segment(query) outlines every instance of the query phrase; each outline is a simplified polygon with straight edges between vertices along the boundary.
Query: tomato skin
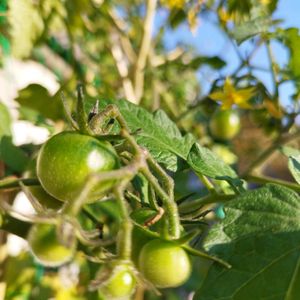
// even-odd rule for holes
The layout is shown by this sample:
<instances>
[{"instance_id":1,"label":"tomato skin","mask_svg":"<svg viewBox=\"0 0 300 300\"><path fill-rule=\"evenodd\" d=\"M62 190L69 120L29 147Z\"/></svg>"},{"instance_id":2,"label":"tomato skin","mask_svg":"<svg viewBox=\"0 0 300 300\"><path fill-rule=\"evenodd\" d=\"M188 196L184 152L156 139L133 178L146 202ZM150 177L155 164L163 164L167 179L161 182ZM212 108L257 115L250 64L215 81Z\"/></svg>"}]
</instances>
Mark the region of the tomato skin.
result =
<instances>
[{"instance_id":1,"label":"tomato skin","mask_svg":"<svg viewBox=\"0 0 300 300\"><path fill-rule=\"evenodd\" d=\"M168 241L156 239L149 242L143 247L139 257L139 266L140 270L144 275L146 279L159 288L166 288L177 287L183 284L189 277L191 273L191 264L188 256L184 249L171 241Z\"/></svg>"},{"instance_id":2,"label":"tomato skin","mask_svg":"<svg viewBox=\"0 0 300 300\"><path fill-rule=\"evenodd\" d=\"M74 132L62 132L49 139L42 147L39 153L37 161L37 175L44 189L54 197L62 201L71 201L75 199L85 184L87 179L90 174L113 170L119 167L119 161L116 153L113 147L107 142L100 141L95 138ZM87 202L94 202L114 185L114 180L106 180L98 184L92 191Z\"/></svg>"},{"instance_id":3,"label":"tomato skin","mask_svg":"<svg viewBox=\"0 0 300 300\"><path fill-rule=\"evenodd\" d=\"M32 253L36 259L39 263L45 266L52 267L57 267L69 261L73 258L76 249L77 243L75 238L74 238L70 247L66 247L65 245L61 244L57 237L56 230L56 226L51 224L34 224L29 231L27 240L30 247Z\"/></svg>"},{"instance_id":4,"label":"tomato skin","mask_svg":"<svg viewBox=\"0 0 300 300\"><path fill-rule=\"evenodd\" d=\"M63 203L57 199L56 199L46 192L41 185L38 185L34 186L28 186L24 187L42 206L42 207L46 209L50 209L58 211L62 207ZM35 178L37 177L36 170L36 160L33 160L30 165L28 169L24 174L24 178Z\"/></svg>"},{"instance_id":5,"label":"tomato skin","mask_svg":"<svg viewBox=\"0 0 300 300\"><path fill-rule=\"evenodd\" d=\"M237 111L233 110L217 110L212 116L210 121L209 126L211 132L214 137L220 140L227 140L231 139L237 135L240 130L240 118Z\"/></svg>"},{"instance_id":6,"label":"tomato skin","mask_svg":"<svg viewBox=\"0 0 300 300\"><path fill-rule=\"evenodd\" d=\"M135 277L129 267L125 265L119 265L114 268L111 276L103 285L99 290L99 295L107 297L104 299L123 299L130 296L134 293L136 285L136 281Z\"/></svg>"}]
</instances>

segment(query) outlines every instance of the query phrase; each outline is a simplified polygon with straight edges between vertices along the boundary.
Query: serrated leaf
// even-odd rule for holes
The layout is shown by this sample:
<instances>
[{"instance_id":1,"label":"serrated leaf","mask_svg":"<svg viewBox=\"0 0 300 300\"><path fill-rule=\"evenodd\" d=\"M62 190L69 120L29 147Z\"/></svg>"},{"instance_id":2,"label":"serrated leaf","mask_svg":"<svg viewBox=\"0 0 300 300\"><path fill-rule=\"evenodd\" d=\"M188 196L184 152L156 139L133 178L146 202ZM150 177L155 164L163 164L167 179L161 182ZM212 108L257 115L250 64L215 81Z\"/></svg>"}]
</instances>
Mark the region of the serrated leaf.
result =
<instances>
[{"instance_id":1,"label":"serrated leaf","mask_svg":"<svg viewBox=\"0 0 300 300\"><path fill-rule=\"evenodd\" d=\"M238 177L235 171L228 165L219 157L209 149L201 146L197 143L195 143L192 148L188 156L187 161L191 168L196 172L214 179L221 180L225 180L232 184L236 186L242 186L242 181Z\"/></svg>"},{"instance_id":2,"label":"serrated leaf","mask_svg":"<svg viewBox=\"0 0 300 300\"><path fill-rule=\"evenodd\" d=\"M43 117L51 119L55 121L64 118L63 107L62 109L62 104L58 95L58 94L52 96L48 93L47 89L40 85L36 84L31 84L19 92L19 96L15 99L22 107L26 107L34 110L41 114Z\"/></svg>"},{"instance_id":3,"label":"serrated leaf","mask_svg":"<svg viewBox=\"0 0 300 300\"><path fill-rule=\"evenodd\" d=\"M288 165L289 169L293 176L296 181L300 184L300 157L295 157L291 156L290 158L289 156Z\"/></svg>"},{"instance_id":4,"label":"serrated leaf","mask_svg":"<svg viewBox=\"0 0 300 300\"><path fill-rule=\"evenodd\" d=\"M36 6L32 0L12 0L8 2L9 6L8 21L10 25L10 33L12 41L12 54L19 58L24 58L30 55L34 43L40 35L44 29L44 25L43 20Z\"/></svg>"},{"instance_id":5,"label":"serrated leaf","mask_svg":"<svg viewBox=\"0 0 300 300\"><path fill-rule=\"evenodd\" d=\"M121 113L125 119L131 131L134 132L141 129L136 136L137 142L142 146L147 148L155 159L160 163L162 163L168 169L172 171L176 171L178 167L178 156L185 160L186 160L189 152L195 140L193 136L189 134L184 136L180 132L175 123L169 119L165 112L159 110L152 114L144 109L125 100L100 100L100 106L102 109L109 104L113 104L117 105Z\"/></svg>"},{"instance_id":6,"label":"serrated leaf","mask_svg":"<svg viewBox=\"0 0 300 300\"><path fill-rule=\"evenodd\" d=\"M6 135L6 136L10 136L11 134L11 118L8 110L4 104L0 102L0 137Z\"/></svg>"},{"instance_id":7,"label":"serrated leaf","mask_svg":"<svg viewBox=\"0 0 300 300\"><path fill-rule=\"evenodd\" d=\"M300 300L300 198L298 194L291 190L278 185L269 184L264 187L254 191L250 191L225 204L225 219L213 226L204 242L204 247L210 254L215 255L227 261L232 265L232 269L224 269L214 263L200 288L195 295L194 300L251 300L255 299L290 300Z\"/></svg>"},{"instance_id":8,"label":"serrated leaf","mask_svg":"<svg viewBox=\"0 0 300 300\"><path fill-rule=\"evenodd\" d=\"M238 44L240 44L244 41L258 34L268 32L269 27L272 25L272 19L269 17L259 17L252 20L236 25L232 32L232 37L236 40Z\"/></svg>"}]
</instances>

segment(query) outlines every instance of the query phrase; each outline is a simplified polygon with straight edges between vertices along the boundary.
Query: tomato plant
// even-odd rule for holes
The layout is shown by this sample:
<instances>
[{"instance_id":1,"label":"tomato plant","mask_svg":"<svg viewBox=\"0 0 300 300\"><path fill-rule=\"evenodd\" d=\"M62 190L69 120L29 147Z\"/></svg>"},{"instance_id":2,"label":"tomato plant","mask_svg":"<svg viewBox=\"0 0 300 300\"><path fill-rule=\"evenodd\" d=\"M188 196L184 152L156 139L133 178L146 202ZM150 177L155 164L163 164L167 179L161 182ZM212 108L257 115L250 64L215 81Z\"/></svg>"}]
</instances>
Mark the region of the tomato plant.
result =
<instances>
[{"instance_id":1,"label":"tomato plant","mask_svg":"<svg viewBox=\"0 0 300 300\"><path fill-rule=\"evenodd\" d=\"M0 7L0 249L5 249L0 261L2 294L6 300L23 299L72 299L207 300L300 299L299 270L300 153L299 148L300 130L299 126L300 64L299 56L300 34L294 14L286 18L291 22L280 22L292 11L297 11L298 1L269 0L191 1L174 0L116 1L2 0ZM30 251L17 244L10 234L15 234L29 242ZM27 208L26 195L32 206Z\"/></svg>"},{"instance_id":2,"label":"tomato plant","mask_svg":"<svg viewBox=\"0 0 300 300\"><path fill-rule=\"evenodd\" d=\"M240 129L240 118L237 111L233 110L217 110L212 116L209 123L209 127L212 134L215 138L222 140L229 140L236 136L238 133Z\"/></svg>"},{"instance_id":3,"label":"tomato plant","mask_svg":"<svg viewBox=\"0 0 300 300\"><path fill-rule=\"evenodd\" d=\"M191 271L191 265L190 260L187 254L184 249L170 241L166 241L157 239L147 243L142 249L139 259L139 267L145 278L155 285L157 287L161 288L165 288L176 287L181 285L189 278Z\"/></svg>"},{"instance_id":4,"label":"tomato plant","mask_svg":"<svg viewBox=\"0 0 300 300\"><path fill-rule=\"evenodd\" d=\"M66 246L58 238L55 225L43 224L35 224L30 230L28 236L28 242L32 253L39 263L45 266L52 267L56 267L61 265L71 260L74 255L76 248L76 240L72 240L71 245Z\"/></svg>"},{"instance_id":5,"label":"tomato plant","mask_svg":"<svg viewBox=\"0 0 300 300\"><path fill-rule=\"evenodd\" d=\"M115 151L109 143L100 141L94 138L73 132L64 132L50 138L43 146L40 151L37 162L37 174L43 188L54 197L63 201L72 201L84 186L89 175L98 172L109 171L118 168L119 164ZM87 202L92 202L96 200L114 184L114 180L104 180L99 183L92 191Z\"/></svg>"}]
</instances>

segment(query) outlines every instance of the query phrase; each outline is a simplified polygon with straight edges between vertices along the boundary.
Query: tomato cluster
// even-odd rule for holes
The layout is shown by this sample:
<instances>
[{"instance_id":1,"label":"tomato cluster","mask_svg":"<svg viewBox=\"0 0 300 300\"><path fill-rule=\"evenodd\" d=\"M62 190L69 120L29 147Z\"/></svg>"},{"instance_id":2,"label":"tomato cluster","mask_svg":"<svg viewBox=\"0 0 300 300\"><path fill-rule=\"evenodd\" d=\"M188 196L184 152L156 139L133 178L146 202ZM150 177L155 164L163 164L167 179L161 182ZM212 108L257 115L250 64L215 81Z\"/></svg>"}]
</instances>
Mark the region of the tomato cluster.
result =
<instances>
[{"instance_id":1,"label":"tomato cluster","mask_svg":"<svg viewBox=\"0 0 300 300\"><path fill-rule=\"evenodd\" d=\"M101 174L121 168L121 162L114 148L110 143L101 141L94 137L76 132L62 132L49 139L41 148L37 158L36 173L32 169L28 177L36 175L42 186L33 186L28 188L34 198L38 200L43 207L59 212L63 209L64 205L74 202L85 186L90 177L94 175L99 175L99 179L90 189L85 204L94 203L118 184L115 179L105 177L101 180ZM121 260L116 264L111 263L109 270L109 275L99 287L99 294L110 299L117 299L132 295L140 282L148 283L159 288L177 287L182 284L189 278L191 271L191 266L189 258L185 250L174 241L160 238L160 224L158 223L151 228L158 233L158 238L149 238L134 225L132 236L132 262L128 263ZM73 258L78 243L76 237L71 235L71 239L65 240L59 232L62 228L57 224L46 222L34 224L29 231L28 242L32 253L40 264L50 267L57 267L69 261ZM131 219L135 222L142 224L145 220L154 217L157 213L154 209L143 208L132 212ZM101 267L100 273L104 272Z\"/></svg>"}]
</instances>

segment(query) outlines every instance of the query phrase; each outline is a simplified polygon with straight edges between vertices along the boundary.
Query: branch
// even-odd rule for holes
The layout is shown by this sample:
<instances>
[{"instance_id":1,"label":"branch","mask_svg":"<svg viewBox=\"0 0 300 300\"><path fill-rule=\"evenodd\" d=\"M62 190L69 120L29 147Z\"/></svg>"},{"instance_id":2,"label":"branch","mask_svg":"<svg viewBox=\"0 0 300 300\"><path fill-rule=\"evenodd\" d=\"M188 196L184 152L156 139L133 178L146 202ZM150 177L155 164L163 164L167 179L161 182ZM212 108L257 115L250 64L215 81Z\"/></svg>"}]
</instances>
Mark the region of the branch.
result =
<instances>
[{"instance_id":1,"label":"branch","mask_svg":"<svg viewBox=\"0 0 300 300\"><path fill-rule=\"evenodd\" d=\"M147 0L147 10L144 23L143 30L143 36L139 53L135 68L135 78L134 82L135 84L135 88L136 102L139 103L141 98L143 94L144 86L144 70L149 53L150 48L151 44L151 40L153 29L154 18L157 4L157 0Z\"/></svg>"},{"instance_id":2,"label":"branch","mask_svg":"<svg viewBox=\"0 0 300 300\"><path fill-rule=\"evenodd\" d=\"M300 131L296 131L295 133L288 135L278 137L271 146L261 153L257 159L253 161L247 169L241 176L241 177L245 177L253 171L261 164L269 158L273 152L277 150L278 147L287 143L295 139L300 138Z\"/></svg>"},{"instance_id":3,"label":"branch","mask_svg":"<svg viewBox=\"0 0 300 300\"><path fill-rule=\"evenodd\" d=\"M130 101L136 104L137 102L135 92L131 81L128 76L129 73L127 63L122 50L120 46L118 41L118 37L116 34L112 34L111 39L111 52L113 57L120 76L122 80L122 83L125 95L125 96L129 102Z\"/></svg>"},{"instance_id":4,"label":"branch","mask_svg":"<svg viewBox=\"0 0 300 300\"><path fill-rule=\"evenodd\" d=\"M296 183L294 183L279 179L270 177L268 176L259 176L250 174L245 177L246 180L252 182L261 184L270 183L278 184L289 188L299 193L300 191L300 185Z\"/></svg>"}]
</instances>

